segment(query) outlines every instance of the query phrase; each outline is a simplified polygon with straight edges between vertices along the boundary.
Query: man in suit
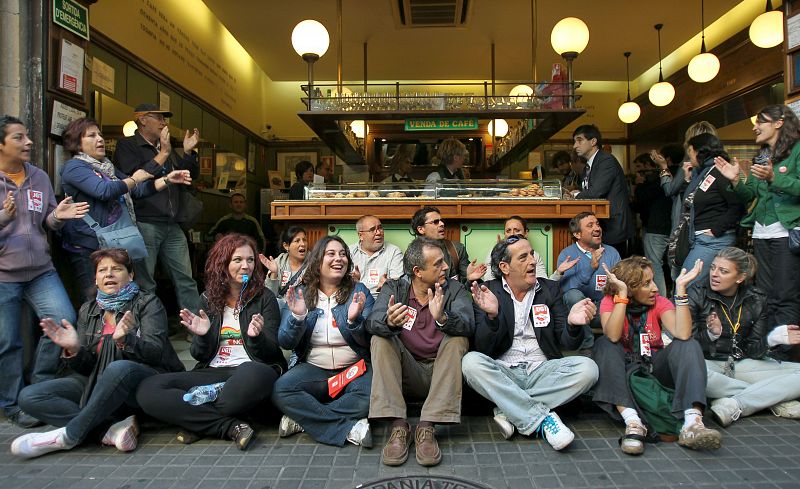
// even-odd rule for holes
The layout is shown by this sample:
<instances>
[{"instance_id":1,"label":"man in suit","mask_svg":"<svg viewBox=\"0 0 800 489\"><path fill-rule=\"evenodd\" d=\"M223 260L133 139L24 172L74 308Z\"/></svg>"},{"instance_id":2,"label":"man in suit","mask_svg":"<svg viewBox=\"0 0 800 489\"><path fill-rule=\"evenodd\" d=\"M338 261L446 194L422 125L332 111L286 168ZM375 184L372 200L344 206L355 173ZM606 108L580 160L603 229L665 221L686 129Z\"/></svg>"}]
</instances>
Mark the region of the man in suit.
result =
<instances>
[{"instance_id":1,"label":"man in suit","mask_svg":"<svg viewBox=\"0 0 800 489\"><path fill-rule=\"evenodd\" d=\"M610 218L601 220L606 242L618 250L623 258L627 256L627 242L634 236L634 223L629 203L629 190L622 167L613 155L601 150L601 133L595 125L581 125L573 132L574 148L578 156L587 159L587 165L582 177L581 185L579 190L574 191L574 198L579 199L605 199L610 201Z\"/></svg>"},{"instance_id":2,"label":"man in suit","mask_svg":"<svg viewBox=\"0 0 800 489\"><path fill-rule=\"evenodd\" d=\"M476 328L473 351L466 354L462 360L463 377L473 389L496 404L494 420L507 440L516 430L525 435L538 431L555 450L561 450L572 442L574 434L552 410L589 390L598 378L598 368L591 359L581 356L563 357L561 349L576 350L584 338L584 327L596 315L596 307L588 297L574 304L568 312L556 282L536 277L536 264L530 243L521 235L512 235L497 244L492 251L491 265L496 278L482 285L472 282Z\"/></svg>"}]
</instances>

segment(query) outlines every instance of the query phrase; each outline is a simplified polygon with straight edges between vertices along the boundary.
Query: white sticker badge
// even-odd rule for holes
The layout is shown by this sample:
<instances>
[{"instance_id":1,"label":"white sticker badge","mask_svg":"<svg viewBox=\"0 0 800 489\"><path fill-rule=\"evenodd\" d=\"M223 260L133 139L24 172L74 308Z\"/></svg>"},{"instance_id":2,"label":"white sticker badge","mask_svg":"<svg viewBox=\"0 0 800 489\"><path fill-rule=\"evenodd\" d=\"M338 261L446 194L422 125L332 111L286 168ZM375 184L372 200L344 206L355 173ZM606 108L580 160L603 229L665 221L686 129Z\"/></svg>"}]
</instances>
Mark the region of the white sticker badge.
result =
<instances>
[{"instance_id":1,"label":"white sticker badge","mask_svg":"<svg viewBox=\"0 0 800 489\"><path fill-rule=\"evenodd\" d=\"M380 278L380 274L378 269L370 268L372 269L368 269L367 278L367 284L372 286L373 285L377 285L379 282Z\"/></svg>"},{"instance_id":2,"label":"white sticker badge","mask_svg":"<svg viewBox=\"0 0 800 489\"><path fill-rule=\"evenodd\" d=\"M409 306L407 309L407 319L403 326L404 330L411 330L415 322L418 312L417 310Z\"/></svg>"},{"instance_id":3,"label":"white sticker badge","mask_svg":"<svg viewBox=\"0 0 800 489\"><path fill-rule=\"evenodd\" d=\"M28 210L31 211L39 212L39 213L43 212L43 194L41 191L33 190L28 189L27 193L28 199Z\"/></svg>"},{"instance_id":4,"label":"white sticker badge","mask_svg":"<svg viewBox=\"0 0 800 489\"><path fill-rule=\"evenodd\" d=\"M702 191L706 192L711 185L715 182L716 178L712 175L708 175L699 186Z\"/></svg>"},{"instance_id":5,"label":"white sticker badge","mask_svg":"<svg viewBox=\"0 0 800 489\"><path fill-rule=\"evenodd\" d=\"M281 284L280 282L281 287L285 286L288 282L291 276L291 272L289 271L283 270L281 276Z\"/></svg>"},{"instance_id":6,"label":"white sticker badge","mask_svg":"<svg viewBox=\"0 0 800 489\"><path fill-rule=\"evenodd\" d=\"M533 305L532 309L533 311L533 325L538 328L545 327L550 323L550 315L548 306L543 304L538 305Z\"/></svg>"},{"instance_id":7,"label":"white sticker badge","mask_svg":"<svg viewBox=\"0 0 800 489\"><path fill-rule=\"evenodd\" d=\"M607 280L607 276L603 274L598 274L597 276L596 274L596 279L595 290L598 291L602 291L604 288L606 284Z\"/></svg>"}]
</instances>

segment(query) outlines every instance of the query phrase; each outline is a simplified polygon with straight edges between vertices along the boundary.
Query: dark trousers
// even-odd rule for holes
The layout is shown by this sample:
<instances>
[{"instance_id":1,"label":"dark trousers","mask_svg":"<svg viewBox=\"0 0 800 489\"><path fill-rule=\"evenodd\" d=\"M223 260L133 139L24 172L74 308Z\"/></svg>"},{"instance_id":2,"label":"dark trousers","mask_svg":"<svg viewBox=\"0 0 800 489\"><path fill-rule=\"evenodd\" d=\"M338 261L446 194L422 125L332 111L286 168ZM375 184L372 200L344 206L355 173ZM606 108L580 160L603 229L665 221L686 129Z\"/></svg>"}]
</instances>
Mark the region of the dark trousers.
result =
<instances>
[{"instance_id":1,"label":"dark trousers","mask_svg":"<svg viewBox=\"0 0 800 489\"><path fill-rule=\"evenodd\" d=\"M235 367L213 368L202 368L187 372L170 373L152 376L141 383L136 395L137 400L142 409L151 416L165 422L204 436L226 438L231 427L239 421L238 417L245 414L270 397L278 374L272 367L263 363L250 361ZM183 395L194 386L214 384L220 382L226 382L216 401L196 406L191 405L183 400Z\"/></svg>"},{"instance_id":2,"label":"dark trousers","mask_svg":"<svg viewBox=\"0 0 800 489\"><path fill-rule=\"evenodd\" d=\"M653 374L661 384L667 387L674 388L675 392L671 411L676 418L682 418L685 410L692 408L694 403L706 405L706 393L707 373L702 350L697 340L691 339L685 341L676 339L668 346L653 353ZM593 359L599 368L599 378L593 389L593 400L616 419L621 421L621 417L615 406L634 407L627 381L627 371L630 363L621 342L613 343L605 335L595 340Z\"/></svg>"},{"instance_id":3,"label":"dark trousers","mask_svg":"<svg viewBox=\"0 0 800 489\"><path fill-rule=\"evenodd\" d=\"M797 324L800 319L800 295L798 291L800 287L800 257L790 253L788 246L788 238L778 238L774 239L753 239L754 253L758 266L756 277L756 286L767 293L768 322L769 326L788 324Z\"/></svg>"}]
</instances>

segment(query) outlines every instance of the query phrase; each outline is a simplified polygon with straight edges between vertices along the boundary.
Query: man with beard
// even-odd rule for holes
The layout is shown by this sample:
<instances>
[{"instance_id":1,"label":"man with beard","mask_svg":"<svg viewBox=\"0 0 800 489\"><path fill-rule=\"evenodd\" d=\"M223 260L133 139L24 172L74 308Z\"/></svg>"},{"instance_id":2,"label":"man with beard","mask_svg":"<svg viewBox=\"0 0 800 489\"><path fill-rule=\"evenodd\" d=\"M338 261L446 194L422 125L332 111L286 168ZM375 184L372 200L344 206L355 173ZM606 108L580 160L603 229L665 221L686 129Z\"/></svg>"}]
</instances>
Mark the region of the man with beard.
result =
<instances>
[{"instance_id":1,"label":"man with beard","mask_svg":"<svg viewBox=\"0 0 800 489\"><path fill-rule=\"evenodd\" d=\"M364 215L357 221L356 228L359 238L359 242L349 247L353 263L353 278L357 281L361 281L370 291L373 297L377 296L386 279L398 279L403 273L403 253L397 246L385 242L384 230L380 219L372 215Z\"/></svg>"},{"instance_id":2,"label":"man with beard","mask_svg":"<svg viewBox=\"0 0 800 489\"><path fill-rule=\"evenodd\" d=\"M587 298L591 299L598 308L603 296L603 290L606 284L607 276L602 266L604 264L610 269L621 259L619 254L613 246L602 243L603 231L598 220L592 212L581 212L569 221L569 230L576 242L560 252L557 261L557 265L571 259L579 258L578 262L573 266L565 271L560 282L564 303L570 309L576 304ZM586 336L581 346L582 350L591 349L595 341L590 328L601 328L599 316L595 316L589 325L584 326L584 332Z\"/></svg>"},{"instance_id":3,"label":"man with beard","mask_svg":"<svg viewBox=\"0 0 800 489\"><path fill-rule=\"evenodd\" d=\"M462 361L462 372L467 383L480 394L496 404L494 419L506 440L517 430L525 436L537 432L556 450L561 450L573 442L574 434L552 409L568 402L590 389L599 376L597 366L591 359L580 356L562 357L561 348L575 350L582 343L585 332L581 326L589 323L596 313L595 305L587 298L576 303L567 314L557 283L536 276L536 262L530 243L521 235L511 235L493 247L491 263L496 279L479 286L476 282L472 283L476 329L473 351L466 354Z\"/></svg>"},{"instance_id":4,"label":"man with beard","mask_svg":"<svg viewBox=\"0 0 800 489\"><path fill-rule=\"evenodd\" d=\"M390 437L382 452L382 463L391 466L403 465L409 456L411 428L407 420L406 395L425 400L414 436L417 463L426 467L440 464L442 455L435 437L435 424L452 424L460 422L462 387L461 359L468 349L468 337L474 333L475 323L469 294L459 282L448 278L448 268L439 242L420 236L409 245L404 258L405 275L399 279L386 281L365 326L372 337L370 345L373 371L369 418L386 420L392 424Z\"/></svg>"}]
</instances>

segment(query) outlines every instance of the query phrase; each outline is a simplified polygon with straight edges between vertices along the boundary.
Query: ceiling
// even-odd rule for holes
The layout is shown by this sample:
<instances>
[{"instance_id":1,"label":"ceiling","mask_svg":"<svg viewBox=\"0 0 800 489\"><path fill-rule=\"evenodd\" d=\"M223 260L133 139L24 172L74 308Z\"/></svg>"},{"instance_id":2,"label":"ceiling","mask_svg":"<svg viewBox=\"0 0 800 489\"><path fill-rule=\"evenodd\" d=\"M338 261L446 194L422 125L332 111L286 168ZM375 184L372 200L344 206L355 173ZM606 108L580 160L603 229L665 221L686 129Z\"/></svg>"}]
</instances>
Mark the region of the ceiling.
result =
<instances>
[{"instance_id":1,"label":"ceiling","mask_svg":"<svg viewBox=\"0 0 800 489\"><path fill-rule=\"evenodd\" d=\"M399 0L342 0L342 20L343 80L358 81L363 79L363 42L368 44L368 80L486 80L491 78L491 43L495 44L496 78L500 80L530 80L534 76L531 64L531 0L470 0L466 27L426 28L398 28L393 13ZM700 0L639 1L633 0L538 0L536 24L538 44L536 65L539 79L549 79L552 64L561 61L550 45L550 31L558 20L570 16L580 17L589 26L590 38L588 46L575 63L575 79L625 81L624 51L631 51L631 79L635 78L658 62L658 49L655 23L663 23L662 52L666 55L700 32ZM204 0L207 5L273 81L306 80L308 67L292 49L290 38L292 30L299 21L310 18L320 21L326 26L331 38L330 48L314 67L316 80L336 80L337 73L336 0ZM707 26L742 0L705 0L705 21Z\"/></svg>"}]
</instances>

